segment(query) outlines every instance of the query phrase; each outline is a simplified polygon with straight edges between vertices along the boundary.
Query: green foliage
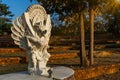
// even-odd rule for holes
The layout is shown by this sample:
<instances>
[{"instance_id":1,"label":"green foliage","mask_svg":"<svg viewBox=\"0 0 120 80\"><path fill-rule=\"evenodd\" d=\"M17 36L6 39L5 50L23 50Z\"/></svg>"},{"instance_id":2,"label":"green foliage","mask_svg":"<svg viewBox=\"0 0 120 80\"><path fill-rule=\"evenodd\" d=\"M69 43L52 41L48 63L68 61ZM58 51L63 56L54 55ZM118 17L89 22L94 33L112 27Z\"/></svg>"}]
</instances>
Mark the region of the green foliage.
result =
<instances>
[{"instance_id":1,"label":"green foliage","mask_svg":"<svg viewBox=\"0 0 120 80\"><path fill-rule=\"evenodd\" d=\"M10 29L12 25L11 23L7 23L5 24L0 28L2 31L2 33L7 32L7 33L11 33L11 29Z\"/></svg>"},{"instance_id":2,"label":"green foliage","mask_svg":"<svg viewBox=\"0 0 120 80\"><path fill-rule=\"evenodd\" d=\"M79 34L79 29L77 27L73 26L65 27L67 26L57 26L52 28L52 33L51 31L53 37L54 36L77 36L75 35L79 36L80 32ZM69 30L68 31L68 29L69 29Z\"/></svg>"},{"instance_id":3,"label":"green foliage","mask_svg":"<svg viewBox=\"0 0 120 80\"><path fill-rule=\"evenodd\" d=\"M52 19L53 21L53 25L56 24L56 19L55 21L53 17L55 17L54 13L55 13L60 17L57 17L58 19L57 27L59 27L57 32L62 35L63 34L70 35L72 34L77 35L79 34L79 29L80 25L79 27L80 22L79 15L82 13L84 13L84 19L85 31L88 33L90 25L89 27L89 23L90 19L89 15L89 11L91 11L88 9L92 8L94 11L95 18L94 18L95 20L94 25L95 23L94 28L95 26L95 31L100 32L104 32L109 31L108 29L114 21L115 20L111 18L114 18L114 14L119 14L118 12L120 8L119 9L120 3L116 2L114 1L116 0L36 0L43 6L44 6L47 12L47 13L51 14ZM118 19L117 17L117 23L115 25L117 24L119 26L120 23L118 22L119 20L117 15ZM58 29L56 28L54 29L52 30L54 30ZM64 25L60 25L63 24L64 21ZM112 16L109 16L110 15ZM76 33L77 31L77 34Z\"/></svg>"},{"instance_id":4,"label":"green foliage","mask_svg":"<svg viewBox=\"0 0 120 80\"><path fill-rule=\"evenodd\" d=\"M107 22L108 32L109 32L113 34L118 35L120 34L120 12L116 12L116 14L110 16L110 18L108 18L108 24Z\"/></svg>"},{"instance_id":5,"label":"green foliage","mask_svg":"<svg viewBox=\"0 0 120 80\"><path fill-rule=\"evenodd\" d=\"M79 14L84 11L86 7L86 3L85 2L80 0L81 1L75 0L36 0L44 7L45 7L46 10L48 14L51 14L51 17L55 17L56 15L54 14L56 14L59 16L57 17L59 21L58 20L57 24L58 22L57 27L59 27L57 33L61 34L62 35L80 35L78 34L79 30L79 21L80 23L79 18ZM55 22L54 18L52 18L53 24L53 25L56 24L56 20ZM56 29L53 29L53 30L57 31L55 30L58 28L54 27Z\"/></svg>"},{"instance_id":6,"label":"green foliage","mask_svg":"<svg viewBox=\"0 0 120 80\"><path fill-rule=\"evenodd\" d=\"M11 20L14 15L13 15L11 11L9 11L9 6L7 6L7 5L2 3L2 1L0 1L0 33L2 33L6 32L10 33Z\"/></svg>"}]
</instances>

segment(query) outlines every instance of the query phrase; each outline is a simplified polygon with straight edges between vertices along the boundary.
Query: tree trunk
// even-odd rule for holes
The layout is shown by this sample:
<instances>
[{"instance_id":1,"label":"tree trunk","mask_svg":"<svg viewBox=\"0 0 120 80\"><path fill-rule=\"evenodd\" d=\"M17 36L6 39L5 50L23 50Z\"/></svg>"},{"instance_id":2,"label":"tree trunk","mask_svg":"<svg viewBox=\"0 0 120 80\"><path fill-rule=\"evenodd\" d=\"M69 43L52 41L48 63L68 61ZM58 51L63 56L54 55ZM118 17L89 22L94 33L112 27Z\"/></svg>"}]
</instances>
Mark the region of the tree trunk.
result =
<instances>
[{"instance_id":1,"label":"tree trunk","mask_svg":"<svg viewBox=\"0 0 120 80\"><path fill-rule=\"evenodd\" d=\"M90 61L90 65L94 64L93 63L93 57L94 45L94 10L90 8L90 38L89 42L90 40L89 48L89 52L88 56Z\"/></svg>"},{"instance_id":2,"label":"tree trunk","mask_svg":"<svg viewBox=\"0 0 120 80\"><path fill-rule=\"evenodd\" d=\"M82 12L80 15L80 58L81 66L87 66L87 61L85 47L85 37L84 24L84 20Z\"/></svg>"}]
</instances>

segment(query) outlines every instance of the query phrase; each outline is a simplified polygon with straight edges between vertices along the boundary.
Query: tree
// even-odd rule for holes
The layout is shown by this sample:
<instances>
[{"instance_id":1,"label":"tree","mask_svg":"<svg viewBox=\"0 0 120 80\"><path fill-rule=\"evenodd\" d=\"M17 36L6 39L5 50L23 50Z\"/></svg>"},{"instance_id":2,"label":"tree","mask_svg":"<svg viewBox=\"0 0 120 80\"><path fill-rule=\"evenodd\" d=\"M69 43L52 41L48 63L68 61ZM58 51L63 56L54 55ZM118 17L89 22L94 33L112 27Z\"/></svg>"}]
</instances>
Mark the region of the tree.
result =
<instances>
[{"instance_id":1,"label":"tree","mask_svg":"<svg viewBox=\"0 0 120 80\"><path fill-rule=\"evenodd\" d=\"M117 3L119 2L116 3L116 0L89 0L86 2L89 2L89 8L90 22L90 43L89 54L88 58L89 56L90 63L92 66L93 62L93 58L94 44L94 17L97 11L98 15L103 9L103 7L106 7L107 10L107 8L111 10L112 9L111 13L112 12L114 12L120 8L120 1L118 5Z\"/></svg>"},{"instance_id":2,"label":"tree","mask_svg":"<svg viewBox=\"0 0 120 80\"><path fill-rule=\"evenodd\" d=\"M80 19L79 17L80 21L80 57L81 61L80 59L81 65L82 66L89 66L89 64L87 58L85 47L85 34L84 21L83 13L80 13Z\"/></svg>"},{"instance_id":3,"label":"tree","mask_svg":"<svg viewBox=\"0 0 120 80\"><path fill-rule=\"evenodd\" d=\"M99 13L103 10L103 6L104 8L107 2L108 4L109 0L81 0L83 1L77 0L53 0L55 1L51 0L36 0L39 2L45 7L48 12L49 13L53 13L51 14L55 13L59 14L59 19L64 22L65 22L66 25L75 25L75 24L79 27L80 25L80 28L77 29L80 29L81 33L81 47L82 47L81 51L81 55L79 56L81 56L82 66L84 62L85 64L84 60L88 60L84 58L85 54L86 54L85 51L85 45L84 47L85 43L83 42L85 42L83 38L84 38L84 23L83 12L87 6L89 8L88 12L90 13L85 15L89 15L90 27L90 38L89 42L90 44L89 48L90 47L88 55L88 58L90 62L90 65L94 64L93 63L93 59L94 43L94 19L96 14L101 14ZM84 4L88 3L87 4L87 5Z\"/></svg>"},{"instance_id":4,"label":"tree","mask_svg":"<svg viewBox=\"0 0 120 80\"><path fill-rule=\"evenodd\" d=\"M109 15L108 22L109 24L108 31L115 35L118 35L120 32L120 1L118 0L110 0L110 2L108 4L109 8L108 6L106 13Z\"/></svg>"},{"instance_id":5,"label":"tree","mask_svg":"<svg viewBox=\"0 0 120 80\"><path fill-rule=\"evenodd\" d=\"M13 15L11 11L9 11L9 7L5 4L2 3L2 1L0 1L0 28L3 33L5 31L8 30L8 26L10 30L11 23L10 23L13 16ZM9 32L9 31L8 32Z\"/></svg>"},{"instance_id":6,"label":"tree","mask_svg":"<svg viewBox=\"0 0 120 80\"><path fill-rule=\"evenodd\" d=\"M94 60L93 59L94 43L94 18L95 14L97 14L101 13L102 9L103 9L104 5L107 1L108 0L89 0L87 1L89 4L89 10L90 24L90 35L89 44L90 42L89 47L89 51L88 56L90 63L90 65L92 65Z\"/></svg>"},{"instance_id":7,"label":"tree","mask_svg":"<svg viewBox=\"0 0 120 80\"><path fill-rule=\"evenodd\" d=\"M87 57L86 59L85 45L85 41L84 37L85 39L84 34L85 36L84 31L84 14L83 14L86 7L86 5L84 1L72 0L38 0L36 1L40 2L41 5L43 5L43 8L44 6L47 12L48 13L54 16L54 12L55 13L59 15L59 20L62 22L64 22L65 26L69 28L66 29L70 30L72 28L72 29L76 28L76 30L80 30L80 32L81 36L80 34L81 39L80 43L81 43L80 55L79 55L81 60L79 61L81 61L81 65L83 66L87 65L84 63L88 62L86 61ZM71 27L72 25L73 27Z\"/></svg>"}]
</instances>

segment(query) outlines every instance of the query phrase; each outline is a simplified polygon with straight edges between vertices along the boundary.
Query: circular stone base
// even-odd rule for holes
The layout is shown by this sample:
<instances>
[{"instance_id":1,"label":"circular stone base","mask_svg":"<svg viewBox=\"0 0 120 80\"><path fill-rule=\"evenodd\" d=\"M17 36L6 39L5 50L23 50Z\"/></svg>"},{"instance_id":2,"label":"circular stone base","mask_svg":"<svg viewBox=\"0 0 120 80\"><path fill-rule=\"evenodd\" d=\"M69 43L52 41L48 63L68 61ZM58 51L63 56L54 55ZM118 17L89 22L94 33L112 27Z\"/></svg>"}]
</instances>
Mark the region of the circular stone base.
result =
<instances>
[{"instance_id":1,"label":"circular stone base","mask_svg":"<svg viewBox=\"0 0 120 80\"><path fill-rule=\"evenodd\" d=\"M53 79L41 76L29 75L27 71L23 71L25 72L12 73L8 74L0 75L0 80L51 80Z\"/></svg>"},{"instance_id":2,"label":"circular stone base","mask_svg":"<svg viewBox=\"0 0 120 80\"><path fill-rule=\"evenodd\" d=\"M72 77L70 76L74 76L74 70L70 68L62 66L56 66L58 67L53 67L53 70L51 75L53 75L51 77L53 78L50 78L43 76L29 75L27 71L20 72L16 73L12 73L8 74L0 75L0 80L54 80L52 79L58 80L62 80L67 79ZM73 80L75 79L71 79L69 80Z\"/></svg>"},{"instance_id":3,"label":"circular stone base","mask_svg":"<svg viewBox=\"0 0 120 80\"><path fill-rule=\"evenodd\" d=\"M70 68L62 66L58 66L53 68L52 77L57 80L62 80L70 78L72 75L74 78L74 70ZM74 79L69 79L72 80Z\"/></svg>"}]
</instances>

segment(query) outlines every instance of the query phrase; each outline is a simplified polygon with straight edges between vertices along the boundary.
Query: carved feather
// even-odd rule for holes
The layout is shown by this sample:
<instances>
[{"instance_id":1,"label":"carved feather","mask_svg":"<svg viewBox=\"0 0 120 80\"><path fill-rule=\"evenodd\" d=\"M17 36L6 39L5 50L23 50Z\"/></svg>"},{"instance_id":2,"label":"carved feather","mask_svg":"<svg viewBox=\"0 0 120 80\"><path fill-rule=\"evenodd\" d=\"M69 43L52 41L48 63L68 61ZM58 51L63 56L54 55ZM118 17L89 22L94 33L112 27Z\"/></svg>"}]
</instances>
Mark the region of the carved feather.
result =
<instances>
[{"instance_id":1,"label":"carved feather","mask_svg":"<svg viewBox=\"0 0 120 80\"><path fill-rule=\"evenodd\" d=\"M18 41L14 41L15 44L20 45L20 42Z\"/></svg>"},{"instance_id":2,"label":"carved feather","mask_svg":"<svg viewBox=\"0 0 120 80\"><path fill-rule=\"evenodd\" d=\"M16 41L20 41L19 37L13 34L11 34L11 37Z\"/></svg>"},{"instance_id":3,"label":"carved feather","mask_svg":"<svg viewBox=\"0 0 120 80\"><path fill-rule=\"evenodd\" d=\"M11 30L13 34L19 37L22 37L18 31L13 27L11 27Z\"/></svg>"},{"instance_id":4,"label":"carved feather","mask_svg":"<svg viewBox=\"0 0 120 80\"><path fill-rule=\"evenodd\" d=\"M14 20L13 23L13 25L16 31L17 30L20 34L21 31L19 27L19 25L18 25L16 20Z\"/></svg>"},{"instance_id":5,"label":"carved feather","mask_svg":"<svg viewBox=\"0 0 120 80\"><path fill-rule=\"evenodd\" d=\"M28 48L26 46L26 42L25 44L26 41L24 37L25 37L24 33L25 35L25 29L22 24L23 24L22 19L20 22L20 17L17 18L17 19L13 21L13 26L11 28L12 33L11 36L14 40L14 43L20 46L22 46L23 50L24 49Z\"/></svg>"},{"instance_id":6,"label":"carved feather","mask_svg":"<svg viewBox=\"0 0 120 80\"><path fill-rule=\"evenodd\" d=\"M23 29L25 29L22 24L20 20L22 18L20 17L19 17L15 20L17 20L17 24L18 24L21 30L21 32L25 32L25 30ZM23 33L22 34L23 36Z\"/></svg>"}]
</instances>

